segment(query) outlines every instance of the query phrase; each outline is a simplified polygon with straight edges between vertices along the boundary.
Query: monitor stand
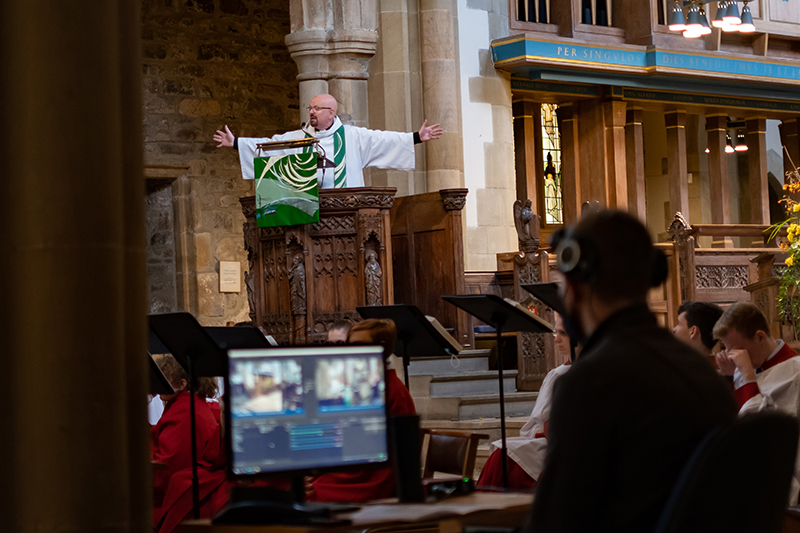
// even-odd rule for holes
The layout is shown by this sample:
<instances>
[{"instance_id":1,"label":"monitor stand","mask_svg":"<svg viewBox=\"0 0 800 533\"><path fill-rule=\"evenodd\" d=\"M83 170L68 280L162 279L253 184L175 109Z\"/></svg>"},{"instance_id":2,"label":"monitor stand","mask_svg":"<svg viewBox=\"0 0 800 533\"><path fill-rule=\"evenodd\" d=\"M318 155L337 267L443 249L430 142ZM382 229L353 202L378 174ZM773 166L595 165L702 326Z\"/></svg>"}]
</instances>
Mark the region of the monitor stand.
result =
<instances>
[{"instance_id":1,"label":"monitor stand","mask_svg":"<svg viewBox=\"0 0 800 533\"><path fill-rule=\"evenodd\" d=\"M336 513L359 509L356 505L329 504L320 502L305 503L305 479L301 476L296 476L291 479L292 492L260 487L234 487L231 491L229 503L212 519L214 524L269 524L302 525L314 524L345 525L350 521L333 516Z\"/></svg>"}]
</instances>

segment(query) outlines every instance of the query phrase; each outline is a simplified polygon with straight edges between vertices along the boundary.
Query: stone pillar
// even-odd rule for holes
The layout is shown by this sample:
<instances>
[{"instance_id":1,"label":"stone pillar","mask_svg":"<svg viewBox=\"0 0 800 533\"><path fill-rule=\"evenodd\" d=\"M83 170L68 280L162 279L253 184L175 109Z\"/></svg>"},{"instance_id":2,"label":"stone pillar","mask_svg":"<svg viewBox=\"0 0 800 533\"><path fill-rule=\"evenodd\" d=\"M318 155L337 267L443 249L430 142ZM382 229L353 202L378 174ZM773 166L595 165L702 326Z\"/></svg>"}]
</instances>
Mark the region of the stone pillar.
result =
<instances>
[{"instance_id":1,"label":"stone pillar","mask_svg":"<svg viewBox=\"0 0 800 533\"><path fill-rule=\"evenodd\" d=\"M748 149L749 181L750 204L751 208L750 222L754 224L770 224L770 208L769 204L766 135L766 119L762 117L747 117L746 122L746 136Z\"/></svg>"},{"instance_id":2,"label":"stone pillar","mask_svg":"<svg viewBox=\"0 0 800 533\"><path fill-rule=\"evenodd\" d=\"M608 206L623 210L627 209L628 205L626 149L625 137L626 105L625 101L612 100L603 104L604 118L606 137L606 201Z\"/></svg>"},{"instance_id":3,"label":"stone pillar","mask_svg":"<svg viewBox=\"0 0 800 533\"><path fill-rule=\"evenodd\" d=\"M690 220L689 211L686 142L685 128L686 116L686 111L670 111L664 114L667 132L669 190L670 210L672 217L677 212L681 212L686 220Z\"/></svg>"},{"instance_id":4,"label":"stone pillar","mask_svg":"<svg viewBox=\"0 0 800 533\"><path fill-rule=\"evenodd\" d=\"M514 147L516 174L516 187L517 199L524 202L527 198L531 200L535 212L544 216L539 203L540 196L537 184L537 175L542 157L541 140L538 147L535 139L542 137L536 135L537 129L541 133L541 109L540 104L528 101L518 101L513 104L514 124Z\"/></svg>"},{"instance_id":5,"label":"stone pillar","mask_svg":"<svg viewBox=\"0 0 800 533\"><path fill-rule=\"evenodd\" d=\"M443 129L443 136L435 143L425 144L427 171L427 191L432 192L448 188L459 188L464 186L463 149L461 121L460 84L457 43L457 27L456 18L457 8L455 0L419 0L420 27L423 103L424 115L429 124L439 123Z\"/></svg>"},{"instance_id":6,"label":"stone pillar","mask_svg":"<svg viewBox=\"0 0 800 533\"><path fill-rule=\"evenodd\" d=\"M557 114L561 139L562 157L561 162L563 210L565 225L573 224L578 221L583 200L580 175L579 146L577 127L578 119L575 104L566 104L558 107Z\"/></svg>"},{"instance_id":7,"label":"stone pillar","mask_svg":"<svg viewBox=\"0 0 800 533\"><path fill-rule=\"evenodd\" d=\"M628 203L628 209L631 214L639 218L642 222L646 224L646 190L643 129L643 112L642 108L635 107L627 109L625 130L627 173Z\"/></svg>"},{"instance_id":8,"label":"stone pillar","mask_svg":"<svg viewBox=\"0 0 800 533\"><path fill-rule=\"evenodd\" d=\"M308 113L305 108L315 95L328 92L336 98L339 104L339 115L343 122L358 126L368 126L367 69L370 60L375 53L378 39L377 28L377 0L290 0L291 33L286 36L286 43L292 57L298 65L301 115L303 121L308 121Z\"/></svg>"},{"instance_id":9,"label":"stone pillar","mask_svg":"<svg viewBox=\"0 0 800 533\"><path fill-rule=\"evenodd\" d=\"M730 224L730 185L728 173L728 156L726 152L727 138L727 115L706 115L706 128L708 140L709 156L709 176L711 211L711 223L716 224ZM732 247L733 243L730 238L715 238L711 247Z\"/></svg>"},{"instance_id":10,"label":"stone pillar","mask_svg":"<svg viewBox=\"0 0 800 533\"><path fill-rule=\"evenodd\" d=\"M147 388L145 250L144 227L140 4L136 2L100 2L88 6L75 0L56 3L34 0L27 3L0 3L0 116L10 134L0 148L0 301L7 310L0 325L3 348L0 366L6 396L0 450L4 462L0 479L0 531L151 532L152 483L146 415Z\"/></svg>"}]
</instances>

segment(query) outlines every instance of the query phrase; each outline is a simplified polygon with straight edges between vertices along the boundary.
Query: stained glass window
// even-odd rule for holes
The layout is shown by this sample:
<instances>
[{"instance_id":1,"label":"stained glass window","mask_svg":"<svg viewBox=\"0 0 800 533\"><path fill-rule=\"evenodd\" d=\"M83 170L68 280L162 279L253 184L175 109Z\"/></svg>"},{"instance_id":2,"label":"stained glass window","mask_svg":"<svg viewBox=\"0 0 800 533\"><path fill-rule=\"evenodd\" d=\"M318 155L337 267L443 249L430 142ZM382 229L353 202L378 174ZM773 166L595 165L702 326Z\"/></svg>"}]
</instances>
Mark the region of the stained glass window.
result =
<instances>
[{"instance_id":1,"label":"stained glass window","mask_svg":"<svg viewBox=\"0 0 800 533\"><path fill-rule=\"evenodd\" d=\"M546 224L563 224L563 208L561 180L561 155L560 136L556 116L557 104L542 104L541 108L542 136L542 141L544 168L543 192Z\"/></svg>"}]
</instances>

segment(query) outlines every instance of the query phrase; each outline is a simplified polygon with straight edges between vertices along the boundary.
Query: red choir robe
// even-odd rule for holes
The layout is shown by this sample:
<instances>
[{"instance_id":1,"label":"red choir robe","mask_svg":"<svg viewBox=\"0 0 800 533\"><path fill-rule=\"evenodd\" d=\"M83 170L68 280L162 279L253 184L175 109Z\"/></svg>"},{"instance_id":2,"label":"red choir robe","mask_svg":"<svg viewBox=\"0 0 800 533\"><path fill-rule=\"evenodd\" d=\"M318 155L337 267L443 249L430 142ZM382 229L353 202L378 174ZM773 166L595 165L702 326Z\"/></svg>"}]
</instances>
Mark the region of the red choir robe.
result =
<instances>
[{"instance_id":1,"label":"red choir robe","mask_svg":"<svg viewBox=\"0 0 800 533\"><path fill-rule=\"evenodd\" d=\"M779 346L776 350L757 371L756 380L745 383L737 369L734 374L734 392L739 408L739 415L770 409L777 409L796 417L800 418L800 358L796 352L780 339ZM793 505L797 503L800 492L800 454L799 454L791 487L789 503Z\"/></svg>"},{"instance_id":2,"label":"red choir robe","mask_svg":"<svg viewBox=\"0 0 800 533\"><path fill-rule=\"evenodd\" d=\"M557 379L570 369L570 362L555 368L548 373L543 382L536 402L529 419L521 429L519 437L507 438L508 468L508 483L510 489L521 490L535 487L543 468L547 444L546 434L552 406L553 387ZM501 439L490 444L493 451L482 470L477 485L479 487L503 487Z\"/></svg>"},{"instance_id":3,"label":"red choir robe","mask_svg":"<svg viewBox=\"0 0 800 533\"><path fill-rule=\"evenodd\" d=\"M154 528L159 533L171 533L181 521L190 518L192 514L192 475L189 392L184 391L166 405L164 412L157 425L152 427L152 460L167 464L167 468L156 472L154 482ZM198 473L200 493L200 517L210 518L228 501L228 487L225 482L224 455L220 435L218 404L211 405L202 398L195 396Z\"/></svg>"},{"instance_id":4,"label":"red choir robe","mask_svg":"<svg viewBox=\"0 0 800 533\"><path fill-rule=\"evenodd\" d=\"M332 473L324 474L315 479L312 484L314 492L309 495L309 500L328 502L360 502L391 497L395 495L396 485L394 472L393 468L378 469L343 473ZM413 400L407 388L398 377L394 369L389 369L386 374L387 388L387 408L390 416L403 416L416 414Z\"/></svg>"}]
</instances>

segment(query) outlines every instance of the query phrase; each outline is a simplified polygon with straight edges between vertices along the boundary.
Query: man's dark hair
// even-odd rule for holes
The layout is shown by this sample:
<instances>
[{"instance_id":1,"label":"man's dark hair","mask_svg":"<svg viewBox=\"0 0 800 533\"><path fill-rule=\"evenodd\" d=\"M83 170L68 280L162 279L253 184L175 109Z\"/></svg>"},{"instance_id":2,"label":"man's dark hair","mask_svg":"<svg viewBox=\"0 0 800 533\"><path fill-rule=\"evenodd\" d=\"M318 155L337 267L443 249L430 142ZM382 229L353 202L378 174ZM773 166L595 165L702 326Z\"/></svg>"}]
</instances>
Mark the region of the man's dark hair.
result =
<instances>
[{"instance_id":1,"label":"man's dark hair","mask_svg":"<svg viewBox=\"0 0 800 533\"><path fill-rule=\"evenodd\" d=\"M717 304L706 302L685 301L678 309L678 315L685 312L687 325L690 327L696 326L700 329L702 343L707 349L711 350L716 343L713 333L714 326L724 312Z\"/></svg>"},{"instance_id":2,"label":"man's dark hair","mask_svg":"<svg viewBox=\"0 0 800 533\"><path fill-rule=\"evenodd\" d=\"M649 233L639 220L624 212L613 210L604 210L586 215L572 228L564 234L579 243L582 256L588 257L582 277L576 281L583 281L591 286L597 296L611 302L629 301L646 303L649 289L660 284L666 278L665 261L661 252L657 252L651 241ZM570 278L571 272L565 275Z\"/></svg>"}]
</instances>

